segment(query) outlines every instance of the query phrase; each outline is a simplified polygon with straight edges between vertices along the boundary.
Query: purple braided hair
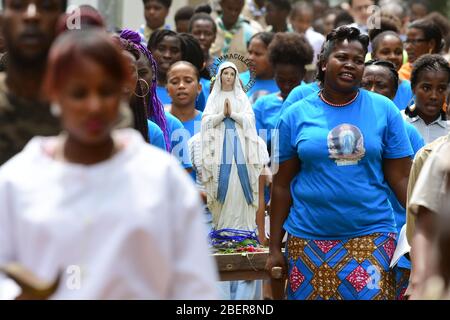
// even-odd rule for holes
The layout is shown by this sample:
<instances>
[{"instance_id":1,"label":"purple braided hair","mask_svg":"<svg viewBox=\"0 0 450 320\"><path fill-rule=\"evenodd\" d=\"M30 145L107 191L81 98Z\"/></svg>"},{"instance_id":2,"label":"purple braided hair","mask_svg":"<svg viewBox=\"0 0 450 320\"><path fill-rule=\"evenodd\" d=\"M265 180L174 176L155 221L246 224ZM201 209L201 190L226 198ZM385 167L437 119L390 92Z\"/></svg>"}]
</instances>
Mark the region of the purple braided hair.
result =
<instances>
[{"instance_id":1,"label":"purple braided hair","mask_svg":"<svg viewBox=\"0 0 450 320\"><path fill-rule=\"evenodd\" d=\"M150 90L150 99L148 99L147 111L149 118L153 121L160 127L164 134L166 148L169 152L171 149L171 144L163 105L160 101L157 96L156 90L157 84L157 65L150 51L142 44L142 40L139 34L129 29L125 29L121 32L120 37L129 41L134 44L137 48L148 60L151 63L153 75L152 82Z\"/></svg>"}]
</instances>

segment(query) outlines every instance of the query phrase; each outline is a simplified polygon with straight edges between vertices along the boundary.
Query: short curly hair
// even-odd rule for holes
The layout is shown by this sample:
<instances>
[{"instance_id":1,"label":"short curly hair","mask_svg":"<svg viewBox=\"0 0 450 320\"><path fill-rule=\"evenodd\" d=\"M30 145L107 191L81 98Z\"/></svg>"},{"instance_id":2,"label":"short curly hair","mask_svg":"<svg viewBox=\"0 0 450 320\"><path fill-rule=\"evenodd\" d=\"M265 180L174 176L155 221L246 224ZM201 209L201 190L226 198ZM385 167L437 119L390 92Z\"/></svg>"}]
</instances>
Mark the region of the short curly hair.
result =
<instances>
[{"instance_id":1,"label":"short curly hair","mask_svg":"<svg viewBox=\"0 0 450 320\"><path fill-rule=\"evenodd\" d=\"M274 66L281 63L286 64L294 65L302 68L306 65L311 64L313 60L314 51L305 36L297 33L286 32L282 33L277 33L269 46L269 57L270 63Z\"/></svg>"},{"instance_id":2,"label":"short curly hair","mask_svg":"<svg viewBox=\"0 0 450 320\"><path fill-rule=\"evenodd\" d=\"M351 42L355 41L360 42L363 48L365 56L368 52L369 38L367 35L361 33L360 30L354 27L344 26L340 27L335 29L327 35L326 41L323 45L321 52L319 56L317 67L318 72L317 75L317 80L323 83L325 77L325 73L322 69L323 63L328 60L329 57L335 48L337 44L345 40Z\"/></svg>"}]
</instances>

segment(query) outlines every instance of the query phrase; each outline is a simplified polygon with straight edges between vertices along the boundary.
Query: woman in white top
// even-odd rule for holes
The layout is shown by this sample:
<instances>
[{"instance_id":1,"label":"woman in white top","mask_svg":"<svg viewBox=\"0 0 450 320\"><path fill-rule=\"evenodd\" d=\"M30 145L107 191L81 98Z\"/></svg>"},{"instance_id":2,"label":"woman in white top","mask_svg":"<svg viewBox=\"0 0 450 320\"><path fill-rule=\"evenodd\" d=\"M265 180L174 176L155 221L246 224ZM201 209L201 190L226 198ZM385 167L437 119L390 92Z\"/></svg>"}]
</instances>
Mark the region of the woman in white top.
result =
<instances>
[{"instance_id":1,"label":"woman in white top","mask_svg":"<svg viewBox=\"0 0 450 320\"><path fill-rule=\"evenodd\" d=\"M65 133L60 136L47 138L35 137L23 151L0 169L0 265L17 262L44 280L51 281L62 271L62 282L51 299L217 299L215 287L216 275L214 263L209 255L203 228L199 196L189 178L171 156L145 143L139 133L131 129L112 132L125 86L129 84L130 72L120 51L107 34L99 31L69 32L59 38L51 49L47 74L44 86L56 109L60 109Z\"/></svg>"},{"instance_id":2,"label":"woman in white top","mask_svg":"<svg viewBox=\"0 0 450 320\"><path fill-rule=\"evenodd\" d=\"M429 143L442 136L447 135L450 131L450 124L447 119L446 108L446 102L448 90L448 86L450 82L450 67L448 63L442 56L434 54L435 55L425 55L418 59L414 64L411 76L411 85L415 98L415 105L408 107L402 112L404 119L416 127L424 139L425 143Z\"/></svg>"}]
</instances>

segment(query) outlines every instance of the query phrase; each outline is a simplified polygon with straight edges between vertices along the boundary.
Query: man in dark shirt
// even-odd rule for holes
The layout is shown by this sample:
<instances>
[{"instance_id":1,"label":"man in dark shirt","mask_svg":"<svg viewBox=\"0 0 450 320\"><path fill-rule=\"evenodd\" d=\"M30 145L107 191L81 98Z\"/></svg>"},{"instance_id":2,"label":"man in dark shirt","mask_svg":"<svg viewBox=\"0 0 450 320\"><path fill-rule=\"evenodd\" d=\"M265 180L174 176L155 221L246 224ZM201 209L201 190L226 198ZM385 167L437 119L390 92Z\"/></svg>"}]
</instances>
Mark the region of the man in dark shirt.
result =
<instances>
[{"instance_id":1,"label":"man in dark shirt","mask_svg":"<svg viewBox=\"0 0 450 320\"><path fill-rule=\"evenodd\" d=\"M56 36L55 32L57 21L65 11L68 0L51 0L47 1L31 0L21 1L3 0L3 32L6 50L8 54L8 66L6 74L0 74L0 165L8 160L23 149L27 142L33 137L37 135L45 136L58 134L60 130L59 120L51 114L50 106L41 92L42 80L45 74L47 56L50 46Z\"/></svg>"},{"instance_id":2,"label":"man in dark shirt","mask_svg":"<svg viewBox=\"0 0 450 320\"><path fill-rule=\"evenodd\" d=\"M52 114L50 104L42 93L41 86L45 75L48 52L55 38L58 20L69 19L70 23L70 16L63 16L67 5L67 0L24 0L20 1L10 0L3 0L4 9L2 13L3 31L6 50L8 54L6 74L0 73L0 166L22 150L27 143L35 136L48 136L57 135L60 131L60 123L58 118ZM122 104L116 128L132 127L132 115L128 105ZM83 23L83 12L80 17ZM81 24L80 28L86 27Z\"/></svg>"}]
</instances>

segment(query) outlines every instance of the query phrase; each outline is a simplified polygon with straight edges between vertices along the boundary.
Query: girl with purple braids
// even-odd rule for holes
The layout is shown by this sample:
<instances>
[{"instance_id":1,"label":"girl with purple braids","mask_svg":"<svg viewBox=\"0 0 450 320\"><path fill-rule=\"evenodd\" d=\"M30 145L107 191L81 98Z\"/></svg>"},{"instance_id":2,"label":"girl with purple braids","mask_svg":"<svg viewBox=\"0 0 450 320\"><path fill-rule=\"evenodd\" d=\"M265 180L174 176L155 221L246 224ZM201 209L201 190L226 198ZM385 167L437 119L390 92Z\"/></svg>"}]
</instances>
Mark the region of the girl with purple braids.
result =
<instances>
[{"instance_id":1,"label":"girl with purple braids","mask_svg":"<svg viewBox=\"0 0 450 320\"><path fill-rule=\"evenodd\" d=\"M140 51L140 56L137 61L138 73L139 78L142 83L146 83L149 89L147 94L144 97L147 108L147 112L148 118L154 122L160 127L164 134L167 150L171 151L171 144L164 109L156 94L157 80L156 76L157 72L157 66L150 51L146 47L142 45L139 34L129 29L125 29L120 34L120 38L127 40L135 46Z\"/></svg>"},{"instance_id":2,"label":"girl with purple braids","mask_svg":"<svg viewBox=\"0 0 450 320\"><path fill-rule=\"evenodd\" d=\"M132 78L129 85L126 87L125 92L129 102L129 106L132 112L134 123L134 128L141 133L145 141L163 150L168 151L167 146L165 141L163 132L157 124L148 119L145 96L150 92L150 87L143 78L139 78L138 73L137 61L141 55L137 47L129 41L118 36L114 36L114 38L120 47L130 69L132 74Z\"/></svg>"},{"instance_id":3,"label":"girl with purple braids","mask_svg":"<svg viewBox=\"0 0 450 320\"><path fill-rule=\"evenodd\" d=\"M148 117L160 126L168 142L173 155L177 157L188 172L192 172L192 166L189 155L187 141L184 136L184 126L179 120L168 112L164 112L163 106L156 93L157 83L157 65L151 53L146 47L141 44L139 34L129 29L125 29L121 32L120 37L133 43L141 53L141 57L137 60L138 74L140 79L144 79L147 83L151 84L150 94L146 96L146 101Z\"/></svg>"}]
</instances>

